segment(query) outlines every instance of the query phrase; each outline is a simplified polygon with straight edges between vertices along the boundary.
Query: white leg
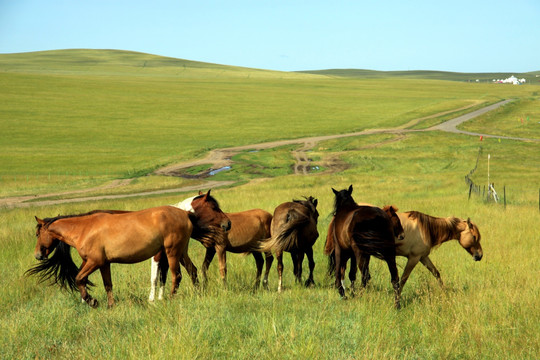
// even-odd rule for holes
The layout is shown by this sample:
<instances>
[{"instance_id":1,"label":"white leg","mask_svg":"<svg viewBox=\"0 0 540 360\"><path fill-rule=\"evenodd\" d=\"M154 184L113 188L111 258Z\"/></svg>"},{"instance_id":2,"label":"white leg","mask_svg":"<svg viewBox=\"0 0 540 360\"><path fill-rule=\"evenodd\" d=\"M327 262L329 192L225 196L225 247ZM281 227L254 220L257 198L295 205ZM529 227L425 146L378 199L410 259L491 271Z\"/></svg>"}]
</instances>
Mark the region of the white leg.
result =
<instances>
[{"instance_id":1,"label":"white leg","mask_svg":"<svg viewBox=\"0 0 540 360\"><path fill-rule=\"evenodd\" d=\"M155 298L155 292L157 285L159 269L159 262L155 261L154 258L151 258L151 286L150 290L149 301L153 302ZM162 289L160 288L161 295L160 300L162 297Z\"/></svg>"}]
</instances>

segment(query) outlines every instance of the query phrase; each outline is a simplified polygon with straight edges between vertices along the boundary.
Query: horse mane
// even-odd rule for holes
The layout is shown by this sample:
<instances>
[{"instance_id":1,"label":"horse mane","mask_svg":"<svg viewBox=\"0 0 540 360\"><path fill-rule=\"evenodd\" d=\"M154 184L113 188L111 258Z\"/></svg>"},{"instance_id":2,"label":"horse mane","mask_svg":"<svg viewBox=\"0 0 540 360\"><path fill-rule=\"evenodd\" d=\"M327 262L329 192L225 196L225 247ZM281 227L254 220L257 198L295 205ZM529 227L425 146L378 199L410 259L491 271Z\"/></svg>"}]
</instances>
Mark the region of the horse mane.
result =
<instances>
[{"instance_id":1,"label":"horse mane","mask_svg":"<svg viewBox=\"0 0 540 360\"><path fill-rule=\"evenodd\" d=\"M92 211L85 213L78 214L64 215L59 215L55 217L45 218L43 220L44 224L39 224L39 222L36 226L36 230L39 231L43 225L46 228L56 221L62 219L78 217L81 217L91 215L98 213L105 213L109 214L124 213L129 211L115 210L92 210Z\"/></svg>"},{"instance_id":2,"label":"horse mane","mask_svg":"<svg viewBox=\"0 0 540 360\"><path fill-rule=\"evenodd\" d=\"M459 239L459 233L457 226L462 220L456 217L442 218L432 216L416 211L409 211L409 218L417 221L422 232L425 238L428 238L431 246L436 246L440 245L444 242L453 239Z\"/></svg>"}]
</instances>

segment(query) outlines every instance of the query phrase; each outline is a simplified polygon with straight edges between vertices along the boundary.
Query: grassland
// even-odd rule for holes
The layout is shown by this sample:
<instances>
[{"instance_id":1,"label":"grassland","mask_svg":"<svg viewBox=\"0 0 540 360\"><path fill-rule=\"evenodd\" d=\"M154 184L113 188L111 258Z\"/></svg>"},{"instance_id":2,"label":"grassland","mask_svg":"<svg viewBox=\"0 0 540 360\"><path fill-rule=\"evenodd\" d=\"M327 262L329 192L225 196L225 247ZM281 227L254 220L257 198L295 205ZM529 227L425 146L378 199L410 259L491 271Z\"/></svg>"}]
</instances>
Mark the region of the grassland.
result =
<instances>
[{"instance_id":1,"label":"grassland","mask_svg":"<svg viewBox=\"0 0 540 360\"><path fill-rule=\"evenodd\" d=\"M319 172L307 176L291 175L290 147L237 155L238 167L214 177L242 181L242 186L213 190L225 211L232 212L258 207L271 211L281 202L311 194L319 199L319 239L315 246L315 287L308 290L294 284L290 260L285 261L285 292L276 294L277 277L273 268L270 290L253 292L254 259L234 254L228 255L228 288L220 286L216 260L210 267L210 282L205 290L194 290L187 279L181 284L178 296L153 305L147 304L149 263L111 266L117 307L93 310L81 304L77 296L22 276L33 263L35 216L79 213L98 208L137 209L172 203L191 194L175 194L0 210L0 358L26 359L149 358L222 358L457 359L536 359L540 349L538 240L540 236L538 203L540 171L540 145L536 142L501 141L439 132L418 132L400 136L385 134L318 142L309 154L315 162L338 158L347 168L339 173ZM142 176L161 165L202 156L208 149L280 139L398 126L412 120L473 104L508 98L518 99L510 106L464 125L470 129L539 139L534 121L538 102L537 85L512 86L415 79L338 79L326 76L276 73L186 62L122 53L78 51L51 55L50 62L18 54L18 65L4 55L0 56L0 121L6 131L0 134L0 196L7 196L89 188L121 178L135 178L132 190L176 186L177 179ZM393 202L402 210L418 210L438 216L470 217L481 228L484 259L476 264L456 241L443 245L431 255L447 286L443 290L425 268L415 268L403 292L403 310L393 310L389 275L382 262L373 262L371 285L353 299L341 301L326 274L326 259L321 253L332 206L331 187L340 188L353 184L355 199L381 205ZM487 182L487 154L491 154L491 181L507 187L507 208L473 196L469 201L464 177L475 165L480 146L482 150L474 181ZM190 256L199 267L205 252L199 243L190 243ZM93 295L104 304L105 296L99 274L95 273ZM152 58L155 66L134 66ZM515 117L522 114L530 119L526 125ZM504 128L510 118L515 128Z\"/></svg>"}]
</instances>

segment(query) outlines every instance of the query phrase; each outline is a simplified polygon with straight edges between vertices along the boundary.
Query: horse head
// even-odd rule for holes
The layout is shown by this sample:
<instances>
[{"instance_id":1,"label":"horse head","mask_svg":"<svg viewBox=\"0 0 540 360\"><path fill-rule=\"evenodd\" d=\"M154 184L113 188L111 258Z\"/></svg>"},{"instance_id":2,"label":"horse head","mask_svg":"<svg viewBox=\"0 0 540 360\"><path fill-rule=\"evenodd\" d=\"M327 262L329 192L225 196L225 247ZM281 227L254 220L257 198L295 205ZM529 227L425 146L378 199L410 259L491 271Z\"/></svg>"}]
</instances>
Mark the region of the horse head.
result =
<instances>
[{"instance_id":1,"label":"horse head","mask_svg":"<svg viewBox=\"0 0 540 360\"><path fill-rule=\"evenodd\" d=\"M59 241L57 235L50 231L49 232L48 226L51 222L46 220L48 219L43 220L36 217L35 218L37 222L36 229L36 234L37 240L34 257L38 260L42 260L47 259L50 253L54 250L57 245Z\"/></svg>"},{"instance_id":2,"label":"horse head","mask_svg":"<svg viewBox=\"0 0 540 360\"><path fill-rule=\"evenodd\" d=\"M383 207L383 209L389 217L391 222L394 235L395 239L399 241L400 241L404 240L405 236L403 227L402 226L401 222L397 214L398 208L393 205L387 205Z\"/></svg>"},{"instance_id":3,"label":"horse head","mask_svg":"<svg viewBox=\"0 0 540 360\"><path fill-rule=\"evenodd\" d=\"M338 211L341 207L351 205L356 205L356 204L351 194L352 194L353 188L352 183L349 188L338 191L333 188L332 189L332 190L335 195L334 214Z\"/></svg>"},{"instance_id":4,"label":"horse head","mask_svg":"<svg viewBox=\"0 0 540 360\"><path fill-rule=\"evenodd\" d=\"M211 196L209 190L206 194L202 194L194 198L191 203L194 212L198 219L199 224L205 227L211 226L220 227L222 230L227 231L231 228L231 223L228 217L222 211L216 199Z\"/></svg>"},{"instance_id":5,"label":"horse head","mask_svg":"<svg viewBox=\"0 0 540 360\"><path fill-rule=\"evenodd\" d=\"M480 242L481 236L478 228L475 224L470 221L470 217L466 221L462 221L462 225L463 229L460 234L459 241L460 245L472 255L475 261L481 260L483 256L482 248Z\"/></svg>"}]
</instances>

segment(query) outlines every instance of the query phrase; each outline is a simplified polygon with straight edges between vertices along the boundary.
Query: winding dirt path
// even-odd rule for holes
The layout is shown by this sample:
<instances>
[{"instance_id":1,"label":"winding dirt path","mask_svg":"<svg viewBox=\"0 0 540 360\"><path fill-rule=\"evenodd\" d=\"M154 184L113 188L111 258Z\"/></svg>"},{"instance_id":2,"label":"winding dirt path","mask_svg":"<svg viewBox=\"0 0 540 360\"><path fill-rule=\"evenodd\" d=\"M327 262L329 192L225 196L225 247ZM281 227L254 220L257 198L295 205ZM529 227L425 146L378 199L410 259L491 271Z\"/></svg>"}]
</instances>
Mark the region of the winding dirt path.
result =
<instances>
[{"instance_id":1,"label":"winding dirt path","mask_svg":"<svg viewBox=\"0 0 540 360\"><path fill-rule=\"evenodd\" d=\"M383 145L390 142L399 141L405 138L407 132L442 131L470 135L513 140L538 142L540 139L533 139L482 134L458 130L457 126L462 123L506 104L513 100L505 100L466 114L430 128L417 130L408 128L424 120L467 109L478 104L477 103L461 108L436 114L413 120L399 127L390 129L370 129L354 133L329 135L276 141L211 150L206 157L164 167L155 171L154 174L165 176L180 176L185 169L200 165L209 165L213 169L219 169L233 164L232 157L240 152L251 150L255 151L290 145L299 144L303 146L291 152L296 161L294 169L295 174L307 175L311 166L311 161L307 153L313 149L317 143L328 140L384 133L399 134L396 138L373 144L368 145L364 148L371 148ZM213 188L232 185L235 181L207 181L203 184L188 186L177 188L126 194L91 196L66 199L46 200L46 198L65 195L81 194L99 190L117 188L128 185L131 181L129 178L124 180L116 180L106 185L88 189L64 192L25 196L11 197L0 199L0 207L23 207L49 205L77 202L124 198L193 191L203 188ZM343 169L344 165L335 159L328 158L322 161L322 165L328 165L333 172Z\"/></svg>"}]
</instances>

